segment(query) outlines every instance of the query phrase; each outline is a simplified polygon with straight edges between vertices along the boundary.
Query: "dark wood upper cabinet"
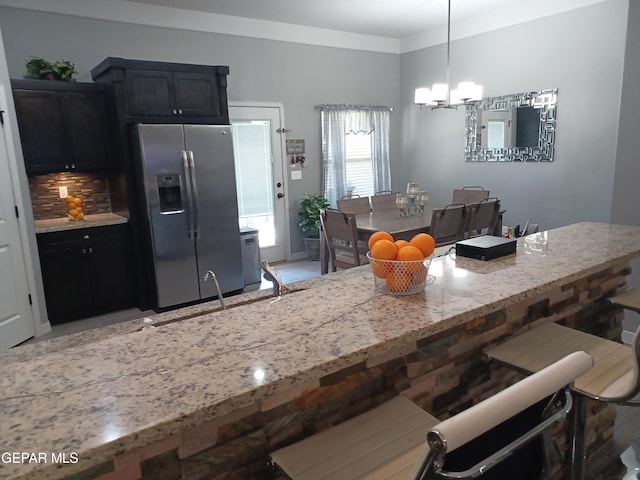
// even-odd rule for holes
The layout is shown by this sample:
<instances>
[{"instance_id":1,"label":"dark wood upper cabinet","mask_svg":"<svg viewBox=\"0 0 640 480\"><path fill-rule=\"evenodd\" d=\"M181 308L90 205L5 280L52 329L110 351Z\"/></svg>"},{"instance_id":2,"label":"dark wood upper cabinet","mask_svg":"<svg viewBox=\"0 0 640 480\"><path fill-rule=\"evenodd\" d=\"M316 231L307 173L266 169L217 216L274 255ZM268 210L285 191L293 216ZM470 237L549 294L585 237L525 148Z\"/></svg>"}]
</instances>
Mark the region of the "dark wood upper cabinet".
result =
<instances>
[{"instance_id":1,"label":"dark wood upper cabinet","mask_svg":"<svg viewBox=\"0 0 640 480\"><path fill-rule=\"evenodd\" d=\"M111 144L105 86L89 83L63 82L36 80L11 80L12 88L26 170L29 175L69 171L89 171L107 169L111 166Z\"/></svg>"},{"instance_id":2,"label":"dark wood upper cabinet","mask_svg":"<svg viewBox=\"0 0 640 480\"><path fill-rule=\"evenodd\" d=\"M214 66L133 60L109 57L91 71L94 82L112 84L115 90L115 98L119 99L117 109L127 119L128 123L142 122L157 123L194 123L225 124L229 123L226 88L229 69L225 66Z\"/></svg>"}]
</instances>

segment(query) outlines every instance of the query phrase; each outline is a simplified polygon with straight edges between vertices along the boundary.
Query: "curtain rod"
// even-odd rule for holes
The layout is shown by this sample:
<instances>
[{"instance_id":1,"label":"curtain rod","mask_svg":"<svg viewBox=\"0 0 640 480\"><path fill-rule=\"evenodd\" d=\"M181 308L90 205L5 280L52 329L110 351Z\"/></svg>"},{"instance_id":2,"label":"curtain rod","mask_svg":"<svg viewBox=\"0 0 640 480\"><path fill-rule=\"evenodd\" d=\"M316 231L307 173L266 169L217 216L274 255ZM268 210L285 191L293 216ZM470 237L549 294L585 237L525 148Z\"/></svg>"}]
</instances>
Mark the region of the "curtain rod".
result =
<instances>
[{"instance_id":1,"label":"curtain rod","mask_svg":"<svg viewBox=\"0 0 640 480\"><path fill-rule=\"evenodd\" d=\"M315 109L323 110L326 109L345 109L368 110L385 110L392 111L395 109L392 107L380 105L364 105L342 104L318 104L320 105L315 105Z\"/></svg>"}]
</instances>

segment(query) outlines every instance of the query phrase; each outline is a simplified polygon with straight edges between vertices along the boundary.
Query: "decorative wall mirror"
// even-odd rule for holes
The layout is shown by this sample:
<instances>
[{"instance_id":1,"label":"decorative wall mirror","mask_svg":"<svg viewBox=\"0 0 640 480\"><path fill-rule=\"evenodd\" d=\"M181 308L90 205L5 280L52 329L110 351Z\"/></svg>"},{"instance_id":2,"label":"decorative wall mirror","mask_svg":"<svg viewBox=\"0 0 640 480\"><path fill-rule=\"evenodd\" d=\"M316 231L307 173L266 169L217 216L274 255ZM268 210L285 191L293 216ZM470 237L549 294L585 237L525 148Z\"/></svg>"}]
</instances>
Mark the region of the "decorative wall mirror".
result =
<instances>
[{"instance_id":1,"label":"decorative wall mirror","mask_svg":"<svg viewBox=\"0 0 640 480\"><path fill-rule=\"evenodd\" d=\"M470 162L498 161L539 162L553 162L556 121L557 89L546 89L546 90L527 92L495 97L489 97L474 105L467 105L465 124L465 161Z\"/></svg>"}]
</instances>

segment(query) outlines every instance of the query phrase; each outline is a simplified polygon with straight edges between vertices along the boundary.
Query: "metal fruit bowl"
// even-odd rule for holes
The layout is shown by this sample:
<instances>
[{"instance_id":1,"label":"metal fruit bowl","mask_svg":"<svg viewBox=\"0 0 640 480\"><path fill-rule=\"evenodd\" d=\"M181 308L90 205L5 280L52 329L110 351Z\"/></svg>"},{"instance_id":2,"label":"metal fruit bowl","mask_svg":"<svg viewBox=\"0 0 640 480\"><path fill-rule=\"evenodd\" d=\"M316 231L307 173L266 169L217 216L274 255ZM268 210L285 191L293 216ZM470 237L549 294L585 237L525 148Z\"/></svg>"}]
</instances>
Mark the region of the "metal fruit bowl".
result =
<instances>
[{"instance_id":1,"label":"metal fruit bowl","mask_svg":"<svg viewBox=\"0 0 640 480\"><path fill-rule=\"evenodd\" d=\"M425 288L428 276L428 272L432 257L428 257L422 260L407 261L387 260L375 259L371 257L370 252L366 253L373 272L375 290L382 293L394 295L409 295L419 293Z\"/></svg>"}]
</instances>

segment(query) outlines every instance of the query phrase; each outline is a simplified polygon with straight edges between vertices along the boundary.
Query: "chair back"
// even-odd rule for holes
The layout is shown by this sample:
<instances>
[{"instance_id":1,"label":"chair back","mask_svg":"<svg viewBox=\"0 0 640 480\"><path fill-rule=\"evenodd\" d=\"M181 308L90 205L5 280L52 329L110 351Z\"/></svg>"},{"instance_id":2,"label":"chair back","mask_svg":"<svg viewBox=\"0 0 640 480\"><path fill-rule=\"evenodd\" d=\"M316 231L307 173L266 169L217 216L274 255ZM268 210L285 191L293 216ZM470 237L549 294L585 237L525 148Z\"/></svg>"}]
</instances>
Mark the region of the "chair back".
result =
<instances>
[{"instance_id":1,"label":"chair back","mask_svg":"<svg viewBox=\"0 0 640 480\"><path fill-rule=\"evenodd\" d=\"M496 197L492 197L479 202L467 204L468 212L468 220L466 228L465 237L468 238L480 235L491 234L494 232L496 224L499 218L500 204L500 200Z\"/></svg>"},{"instance_id":2,"label":"chair back","mask_svg":"<svg viewBox=\"0 0 640 480\"><path fill-rule=\"evenodd\" d=\"M396 203L397 193L378 193L370 198L371 202L373 211L392 210L397 208Z\"/></svg>"},{"instance_id":3,"label":"chair back","mask_svg":"<svg viewBox=\"0 0 640 480\"><path fill-rule=\"evenodd\" d=\"M454 189L452 196L452 203L465 203L463 204L471 203L475 203L488 198L490 191L485 189L481 186L466 186L461 189Z\"/></svg>"},{"instance_id":4,"label":"chair back","mask_svg":"<svg viewBox=\"0 0 640 480\"><path fill-rule=\"evenodd\" d=\"M441 208L433 209L429 233L434 239L437 246L448 245L463 239L465 234L468 216L468 210L466 205L462 204L451 204Z\"/></svg>"},{"instance_id":5,"label":"chair back","mask_svg":"<svg viewBox=\"0 0 640 480\"><path fill-rule=\"evenodd\" d=\"M481 475L483 479L498 479L515 478L524 480L539 478L550 473L545 456L547 452L542 437L552 424L564 418L572 408L572 402L569 388L573 381L593 366L593 358L584 352L576 351L534 374L501 391L489 398L434 426L427 435L428 449L414 473L413 478L420 480L448 478L474 478ZM564 404L560 407L555 407L558 397L564 397Z\"/></svg>"},{"instance_id":6,"label":"chair back","mask_svg":"<svg viewBox=\"0 0 640 480\"><path fill-rule=\"evenodd\" d=\"M337 200L337 205L339 210L346 212L358 214L365 213L369 213L371 209L369 197L351 197L349 198L344 198Z\"/></svg>"},{"instance_id":7,"label":"chair back","mask_svg":"<svg viewBox=\"0 0 640 480\"><path fill-rule=\"evenodd\" d=\"M355 213L345 212L338 210L327 209L320 212L320 220L330 257L333 273L338 268L346 269L368 263L365 255L367 249L358 245L358 237L356 225Z\"/></svg>"}]
</instances>

